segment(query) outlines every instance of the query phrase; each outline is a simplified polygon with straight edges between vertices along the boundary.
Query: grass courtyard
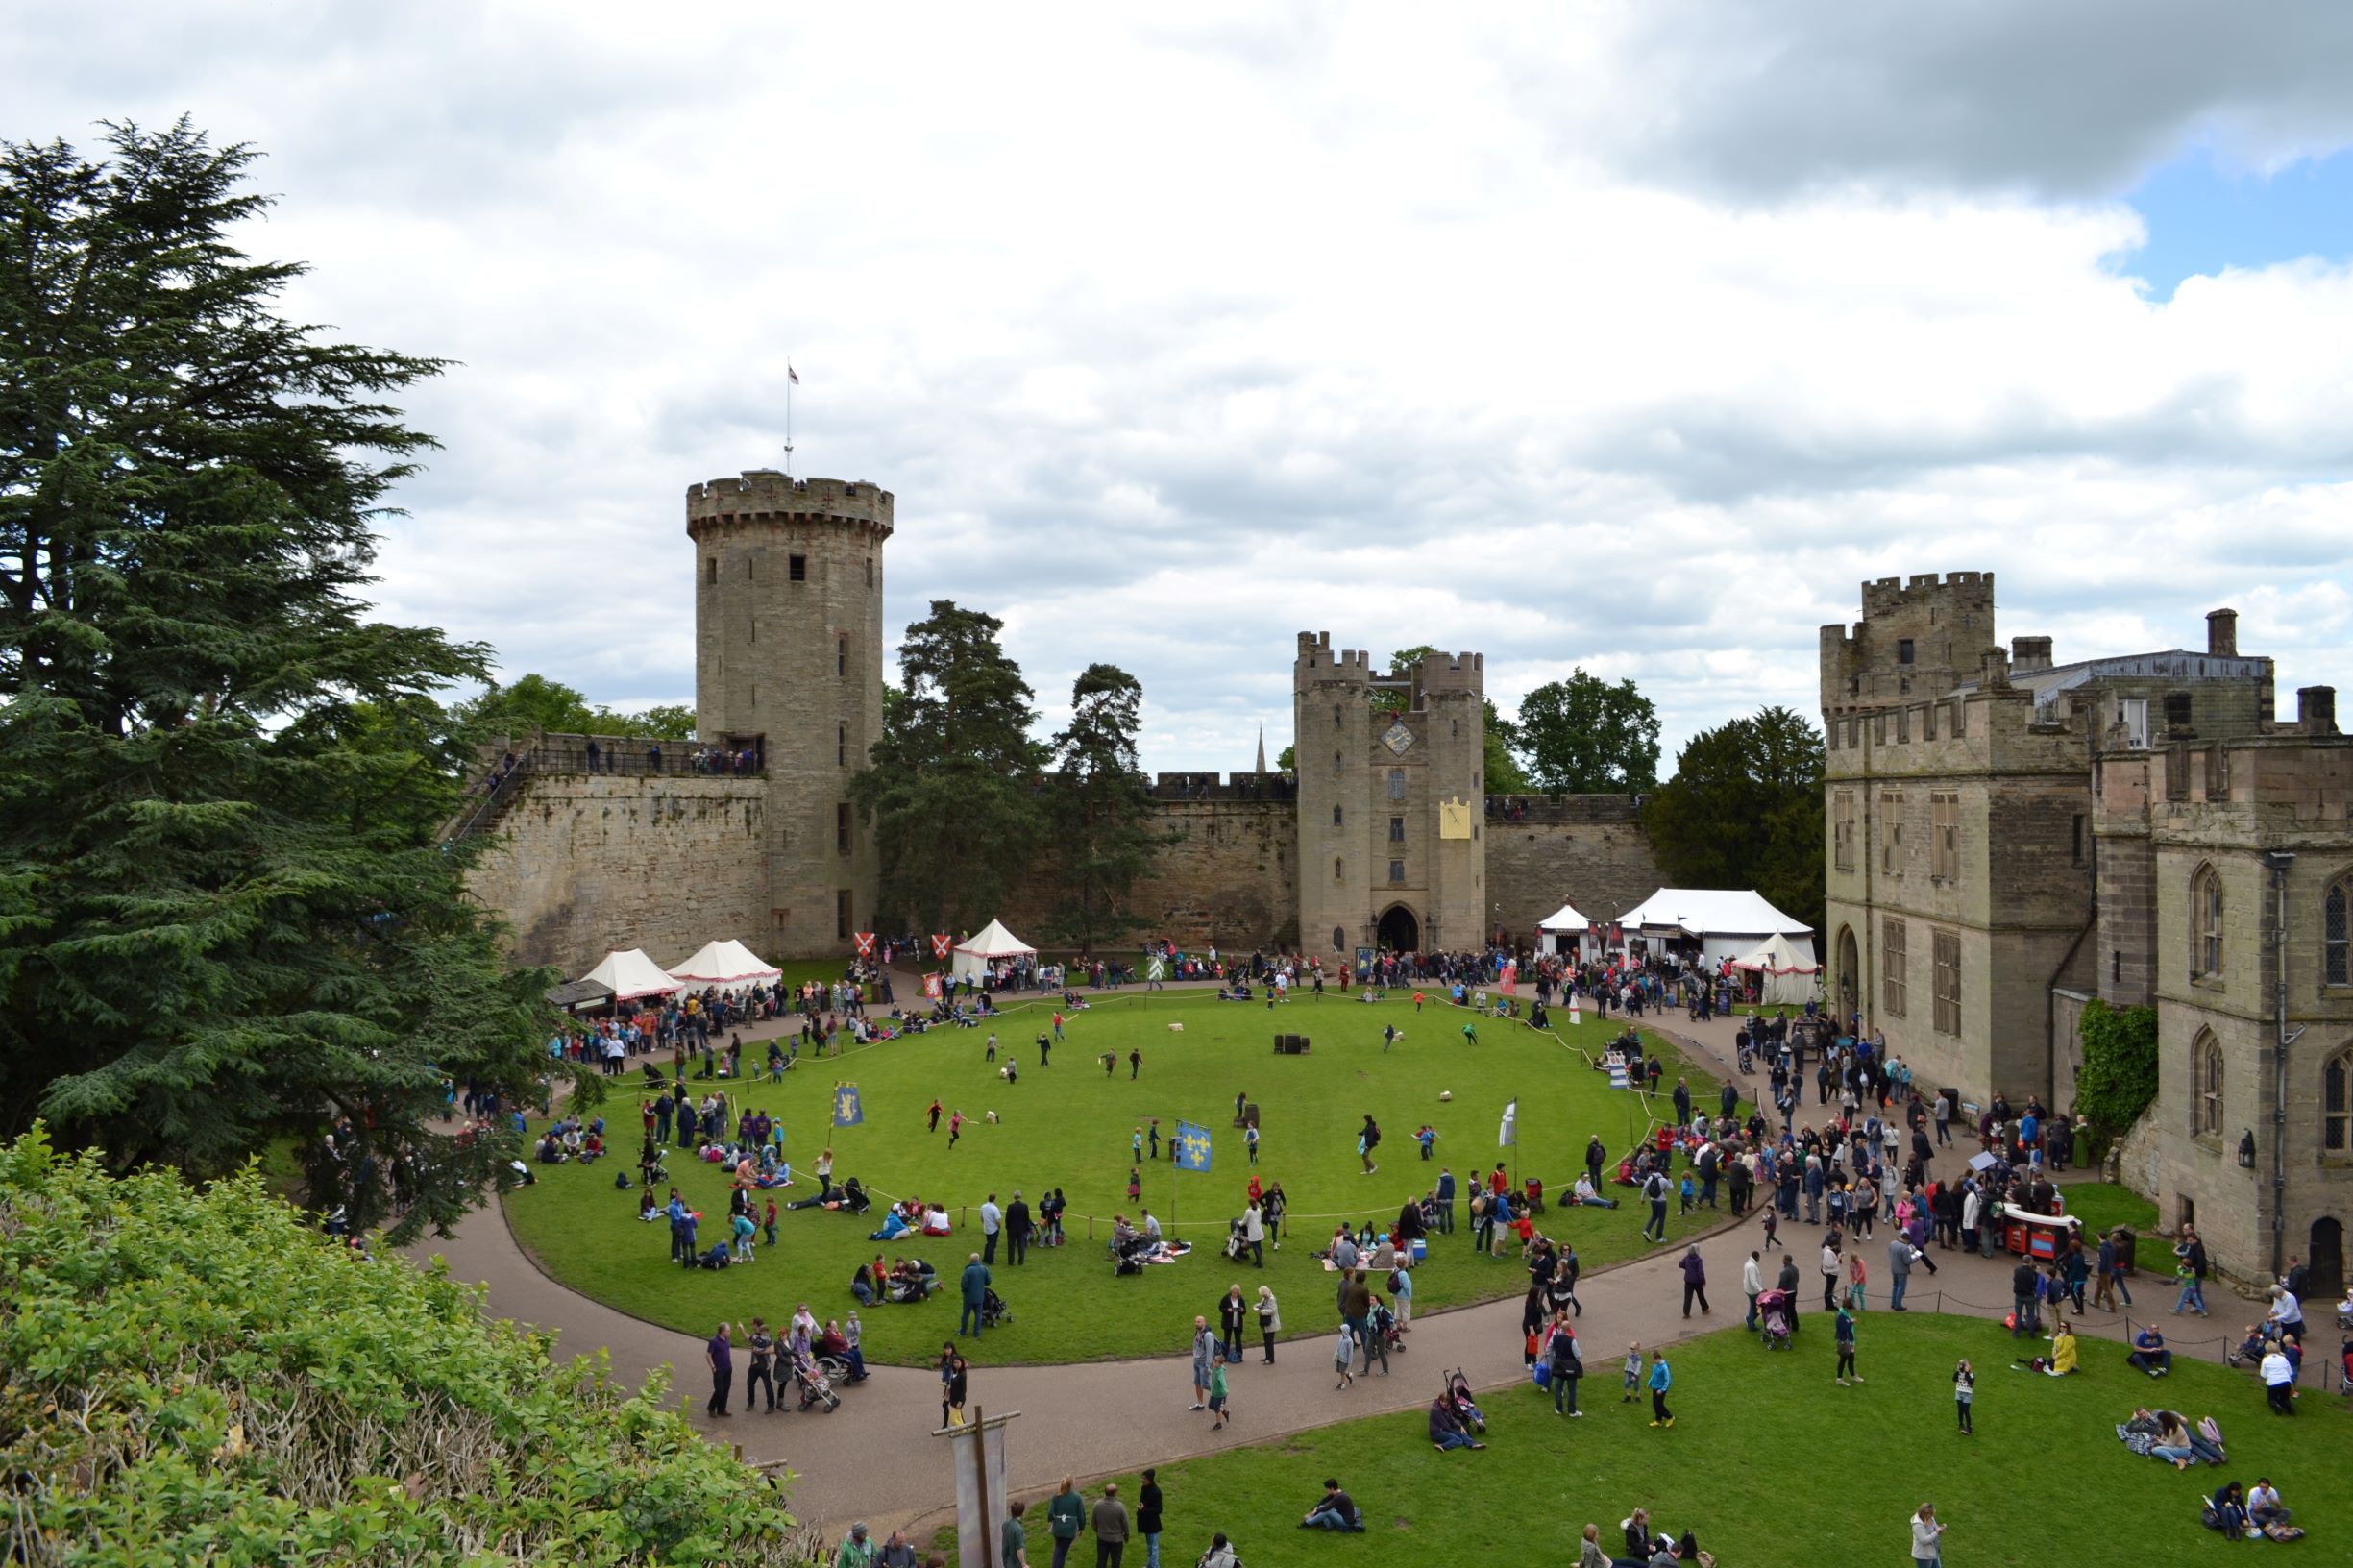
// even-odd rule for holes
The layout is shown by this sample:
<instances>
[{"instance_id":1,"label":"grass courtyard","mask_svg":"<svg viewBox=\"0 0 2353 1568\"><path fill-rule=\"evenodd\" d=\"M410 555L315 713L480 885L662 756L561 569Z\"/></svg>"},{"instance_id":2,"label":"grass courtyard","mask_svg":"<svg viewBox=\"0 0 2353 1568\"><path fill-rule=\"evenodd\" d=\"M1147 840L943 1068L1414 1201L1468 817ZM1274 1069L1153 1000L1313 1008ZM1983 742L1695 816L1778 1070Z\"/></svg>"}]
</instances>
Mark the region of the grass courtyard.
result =
<instances>
[{"instance_id":1,"label":"grass courtyard","mask_svg":"<svg viewBox=\"0 0 2353 1568\"><path fill-rule=\"evenodd\" d=\"M815 1210L781 1214L778 1246L723 1273L683 1269L668 1262L668 1226L636 1220L638 1193L613 1188L613 1169L632 1170L640 1099L633 1080L604 1105L614 1157L600 1166L537 1167L541 1181L504 1199L513 1233L551 1275L575 1289L646 1319L702 1335L718 1318L782 1320L803 1299L822 1317L846 1313L854 1268L877 1254L924 1256L950 1284L923 1306L877 1306L862 1312L870 1360L926 1363L956 1326L953 1278L981 1243L976 1209L986 1195L1066 1193L1068 1247L1034 1250L1018 1270L1000 1253L993 1275L1017 1321L966 1346L978 1365L1177 1353L1231 1281L1275 1287L1287 1335L1328 1330L1333 1281L1311 1258L1341 1218L1386 1220L1450 1165L1463 1187L1510 1153L1496 1143L1505 1103L1518 1099L1519 1168L1564 1193L1596 1132L1615 1157L1647 1126L1639 1098L1612 1089L1579 1051L1520 1025L1483 1019L1476 1046L1458 1033L1470 1015L1433 1004L1298 1000L1276 1010L1187 992L1125 992L1070 1017L1048 1068L1039 1068L1034 1038L1048 1028L1051 1009L1030 1004L996 1022L1001 1051L1018 1054L1020 1080L1008 1086L983 1058L987 1030L940 1030L802 1065L780 1083L748 1085L749 1104L780 1118L797 1179L780 1200L813 1190L802 1172L823 1146L836 1150L836 1182L856 1174L876 1195L940 1197L959 1221L954 1237L870 1241L880 1220ZM1262 1105L1261 1179L1282 1182L1291 1206L1288 1237L1262 1273L1220 1257L1229 1219L1240 1213L1250 1171L1232 1112L1238 1090ZM1458 1233L1439 1238L1414 1280L1416 1311L1519 1292L1526 1283L1516 1263L1474 1256L1459 1200ZM1614 1211L1548 1209L1539 1226L1573 1242L1588 1269L1644 1252L1641 1213L1631 1204ZM1186 1260L1119 1279L1104 1255L1111 1215L1141 1207L1198 1250ZM671 1176L705 1215L706 1245L726 1213L725 1177L672 1149ZM1180 1117L1213 1129L1213 1169L1177 1173L1166 1142ZM1158 1117L1163 1159L1143 1164L1140 1204L1127 1202L1131 1134ZM832 1127L830 1090L838 1078L860 1087L864 1123ZM924 1126L933 1096L970 1118L956 1148ZM1360 1173L1355 1139L1366 1112L1384 1130L1374 1175ZM1590 1017L1575 1032L1560 1030L1593 1051L1619 1030ZM1311 1036L1310 1055L1274 1056L1276 1031ZM1411 1135L1426 1120L1439 1133L1434 1161L1421 1162ZM1695 1098L1712 1106L1717 1085L1692 1075ZM1405 1033L1385 1055L1380 1031L1391 1022ZM1671 1219L1671 1238L1706 1222ZM1142 1050L1141 1073L1130 1080L1129 1050ZM1108 1077L1096 1058L1109 1050L1118 1061ZM1682 1066L1667 1049L1668 1086Z\"/></svg>"},{"instance_id":2,"label":"grass courtyard","mask_svg":"<svg viewBox=\"0 0 2353 1568\"><path fill-rule=\"evenodd\" d=\"M2353 1428L2343 1399L2308 1384L2294 1419L2269 1415L2252 1374L2184 1360L2162 1382L2124 1367L2121 1347L2086 1341L2083 1372L2062 1381L2009 1369L2015 1348L1997 1323L1940 1316L1871 1312L1859 1320L1859 1386L1838 1387L1826 1322L1807 1320L1793 1351L1772 1354L1737 1327L1702 1337L1672 1352L1674 1429L1651 1430L1647 1400L1624 1405L1605 1347L1589 1346L1581 1421L1555 1417L1549 1396L1526 1384L1484 1395L1487 1451L1434 1454L1420 1411L1359 1420L1159 1468L1165 1503L1163 1562L1190 1563L1222 1530L1246 1562L1482 1568L1496 1561L1575 1563L1583 1524L1599 1524L1605 1550L1623 1555L1620 1521L1643 1506L1658 1531L1691 1531L1722 1568L1807 1568L1814 1564L1908 1561L1910 1512L1926 1501L1949 1525L1944 1560L1954 1568L2218 1561L2244 1552L2198 1525L2200 1500L2226 1481L2269 1476L2311 1537L2299 1549L2334 1556L2353 1530ZM2126 1451L2112 1431L2139 1402L2218 1419L2230 1462L2182 1471ZM1367 1532L1336 1536L1296 1528L1327 1476L1339 1480L1366 1513ZM1963 1356L1977 1369L1973 1438L1957 1434L1951 1374ZM1041 1507L1032 1504L1032 1561L1046 1561ZM1245 1401L1235 1417L1246 1433L1253 1414ZM1117 1478L1132 1504L1139 1479Z\"/></svg>"}]
</instances>

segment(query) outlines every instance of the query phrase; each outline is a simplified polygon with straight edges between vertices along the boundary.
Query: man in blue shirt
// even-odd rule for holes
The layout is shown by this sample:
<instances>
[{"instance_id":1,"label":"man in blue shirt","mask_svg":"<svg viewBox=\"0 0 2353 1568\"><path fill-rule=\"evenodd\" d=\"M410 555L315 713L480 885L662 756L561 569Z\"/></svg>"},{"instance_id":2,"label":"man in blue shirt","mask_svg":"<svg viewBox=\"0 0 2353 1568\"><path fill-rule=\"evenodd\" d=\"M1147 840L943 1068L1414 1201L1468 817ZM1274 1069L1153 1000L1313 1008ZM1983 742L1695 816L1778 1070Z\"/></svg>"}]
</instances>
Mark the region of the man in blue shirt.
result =
<instances>
[{"instance_id":1,"label":"man in blue shirt","mask_svg":"<svg viewBox=\"0 0 2353 1568\"><path fill-rule=\"evenodd\" d=\"M716 1334L706 1344L706 1357L712 1375L713 1391L706 1407L707 1413L716 1418L729 1418L728 1404L732 1380L732 1350L727 1324L722 1321Z\"/></svg>"}]
</instances>

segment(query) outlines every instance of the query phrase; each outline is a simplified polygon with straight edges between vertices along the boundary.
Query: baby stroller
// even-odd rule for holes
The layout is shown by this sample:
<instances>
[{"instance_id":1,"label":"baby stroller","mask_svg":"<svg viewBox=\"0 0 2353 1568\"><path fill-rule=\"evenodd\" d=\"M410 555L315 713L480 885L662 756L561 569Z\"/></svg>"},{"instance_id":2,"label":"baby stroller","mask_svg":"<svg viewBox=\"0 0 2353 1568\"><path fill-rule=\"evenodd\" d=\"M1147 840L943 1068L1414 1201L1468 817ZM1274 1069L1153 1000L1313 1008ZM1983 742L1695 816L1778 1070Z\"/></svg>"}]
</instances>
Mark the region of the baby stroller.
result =
<instances>
[{"instance_id":1,"label":"baby stroller","mask_svg":"<svg viewBox=\"0 0 2353 1568\"><path fill-rule=\"evenodd\" d=\"M1442 1396L1452 1402L1458 1416L1467 1430L1476 1434L1483 1434L1486 1429L1483 1415L1475 1402L1465 1373L1458 1368L1447 1376Z\"/></svg>"},{"instance_id":2,"label":"baby stroller","mask_svg":"<svg viewBox=\"0 0 2353 1568\"><path fill-rule=\"evenodd\" d=\"M793 1375L798 1397L798 1409L805 1411L821 1403L828 1413L838 1409L840 1401L824 1373L811 1357L797 1356L794 1359Z\"/></svg>"},{"instance_id":3,"label":"baby stroller","mask_svg":"<svg viewBox=\"0 0 2353 1568\"><path fill-rule=\"evenodd\" d=\"M1788 1292L1777 1289L1770 1289L1760 1293L1756 1299L1764 1345L1770 1350L1791 1348L1793 1330Z\"/></svg>"},{"instance_id":4,"label":"baby stroller","mask_svg":"<svg viewBox=\"0 0 2353 1568\"><path fill-rule=\"evenodd\" d=\"M984 1327L994 1327L1014 1322L1014 1314L1001 1296L992 1287L984 1287L984 1301L982 1307L982 1323Z\"/></svg>"}]
</instances>

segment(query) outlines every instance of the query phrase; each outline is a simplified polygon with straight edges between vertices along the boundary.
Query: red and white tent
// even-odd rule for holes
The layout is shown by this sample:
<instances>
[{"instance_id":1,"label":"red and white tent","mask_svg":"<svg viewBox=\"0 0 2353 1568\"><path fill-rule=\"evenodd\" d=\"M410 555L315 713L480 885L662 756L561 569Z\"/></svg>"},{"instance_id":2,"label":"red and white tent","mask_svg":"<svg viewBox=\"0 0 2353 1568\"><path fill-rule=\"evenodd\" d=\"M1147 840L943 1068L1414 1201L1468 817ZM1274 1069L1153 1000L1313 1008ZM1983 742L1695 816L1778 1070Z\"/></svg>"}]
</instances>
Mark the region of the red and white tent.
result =
<instances>
[{"instance_id":1,"label":"red and white tent","mask_svg":"<svg viewBox=\"0 0 2353 1568\"><path fill-rule=\"evenodd\" d=\"M1759 1001L1771 1004L1800 1005L1822 997L1821 966L1815 962L1809 949L1791 942L1786 935L1776 933L1754 951L1731 960L1732 968L1759 975Z\"/></svg>"},{"instance_id":2,"label":"red and white tent","mask_svg":"<svg viewBox=\"0 0 2353 1568\"><path fill-rule=\"evenodd\" d=\"M1022 956L1034 956L1037 950L1015 937L999 920L993 919L981 932L953 947L951 973L957 978L978 980L987 973L992 964L1003 960Z\"/></svg>"}]
</instances>

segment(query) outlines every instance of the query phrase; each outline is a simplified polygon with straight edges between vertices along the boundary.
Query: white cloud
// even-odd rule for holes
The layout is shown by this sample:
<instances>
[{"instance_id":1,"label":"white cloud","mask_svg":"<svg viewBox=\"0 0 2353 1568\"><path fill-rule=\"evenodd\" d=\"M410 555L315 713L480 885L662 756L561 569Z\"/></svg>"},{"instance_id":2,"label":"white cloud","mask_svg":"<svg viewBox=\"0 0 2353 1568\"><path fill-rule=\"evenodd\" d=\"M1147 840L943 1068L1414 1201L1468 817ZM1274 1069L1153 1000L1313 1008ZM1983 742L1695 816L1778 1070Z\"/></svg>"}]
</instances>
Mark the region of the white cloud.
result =
<instances>
[{"instance_id":1,"label":"white cloud","mask_svg":"<svg viewBox=\"0 0 2353 1568\"><path fill-rule=\"evenodd\" d=\"M413 405L445 445L384 542L384 610L497 643L508 670L542 669L615 702L678 700L692 684L685 485L780 457L785 355L801 371L795 428L803 471L881 481L898 496L888 584L895 623L947 596L997 612L1051 719L1086 662L1127 664L1147 687L1147 767L1228 770L1287 740L1293 632L1327 628L1346 646L1480 648L1503 704L1576 664L1640 682L1665 710L1668 742L1767 700L1812 707L1816 625L1853 617L1862 577L1970 567L2001 574L2003 631L2053 631L2063 658L2195 639L2213 603L2239 602L2243 648L2281 655L2283 692L2345 668L2353 275L2316 261L2191 280L2160 306L2102 265L2142 236L2115 191L2192 137L2259 164L2345 139L2344 7L2281 7L2263 29L2193 5L2000 3L1923 12L1673 3L1480 14L1336 6L1131 19L1112 8L646 12L618 6L121 8L20 26L6 44L16 135L90 139L93 119L178 113L269 152L259 184L284 197L251 247L314 262L294 306L354 337L462 361Z\"/></svg>"}]
</instances>

